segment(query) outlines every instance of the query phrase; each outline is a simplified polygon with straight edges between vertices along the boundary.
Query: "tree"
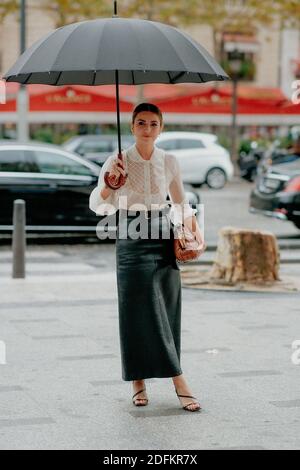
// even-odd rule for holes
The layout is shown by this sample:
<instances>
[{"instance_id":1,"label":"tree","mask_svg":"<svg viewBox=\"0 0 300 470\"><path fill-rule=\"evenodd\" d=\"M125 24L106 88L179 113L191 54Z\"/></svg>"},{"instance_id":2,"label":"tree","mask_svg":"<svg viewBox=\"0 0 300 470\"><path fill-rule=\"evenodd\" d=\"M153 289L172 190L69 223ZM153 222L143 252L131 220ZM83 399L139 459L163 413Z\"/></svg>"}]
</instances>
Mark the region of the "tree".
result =
<instances>
[{"instance_id":1,"label":"tree","mask_svg":"<svg viewBox=\"0 0 300 470\"><path fill-rule=\"evenodd\" d=\"M169 24L176 26L181 23L179 16L180 15L188 16L188 8L182 9L182 0L153 0L149 1L141 0L125 0L119 4L118 9L119 15L123 17L136 17L154 21L166 22Z\"/></svg>"},{"instance_id":2,"label":"tree","mask_svg":"<svg viewBox=\"0 0 300 470\"><path fill-rule=\"evenodd\" d=\"M38 7L51 15L54 19L56 27L60 27L65 25L71 23L87 19L94 19L98 17L112 16L113 10L112 6L113 4L111 0L41 0Z\"/></svg>"},{"instance_id":3,"label":"tree","mask_svg":"<svg viewBox=\"0 0 300 470\"><path fill-rule=\"evenodd\" d=\"M275 8L272 0L190 0L186 3L181 0L153 0L149 1L141 0L124 0L119 7L120 16L135 17L145 18L149 20L165 22L174 26L179 26L206 25L211 27L213 36L214 48L214 54L219 61L221 57L221 41L223 32L236 32L251 33L256 32L259 26L271 26L275 20ZM292 0L280 0L284 3Z\"/></svg>"},{"instance_id":4,"label":"tree","mask_svg":"<svg viewBox=\"0 0 300 470\"><path fill-rule=\"evenodd\" d=\"M1 0L0 7L0 24L3 23L4 19L10 14L17 12L19 9L19 3L21 3L17 0Z\"/></svg>"},{"instance_id":5,"label":"tree","mask_svg":"<svg viewBox=\"0 0 300 470\"><path fill-rule=\"evenodd\" d=\"M189 16L185 18L187 24L204 24L210 26L212 30L214 46L214 54L219 61L221 58L221 46L222 34L225 32L251 34L256 33L260 26L271 26L274 22L274 8L272 5L272 0L212 0L190 0L189 5L190 12Z\"/></svg>"},{"instance_id":6,"label":"tree","mask_svg":"<svg viewBox=\"0 0 300 470\"><path fill-rule=\"evenodd\" d=\"M103 16L112 16L113 10L113 4L112 0L41 0L38 2L35 0L27 0L26 4L27 8L42 10L48 13L54 18L55 26L60 27L66 24L86 19L91 19ZM8 15L14 13L18 13L20 9L20 0L1 0L0 7L0 25Z\"/></svg>"},{"instance_id":7,"label":"tree","mask_svg":"<svg viewBox=\"0 0 300 470\"><path fill-rule=\"evenodd\" d=\"M300 29L300 4L299 0L274 0L274 6L275 14L280 20L282 28L286 27L289 28L295 28Z\"/></svg>"}]
</instances>

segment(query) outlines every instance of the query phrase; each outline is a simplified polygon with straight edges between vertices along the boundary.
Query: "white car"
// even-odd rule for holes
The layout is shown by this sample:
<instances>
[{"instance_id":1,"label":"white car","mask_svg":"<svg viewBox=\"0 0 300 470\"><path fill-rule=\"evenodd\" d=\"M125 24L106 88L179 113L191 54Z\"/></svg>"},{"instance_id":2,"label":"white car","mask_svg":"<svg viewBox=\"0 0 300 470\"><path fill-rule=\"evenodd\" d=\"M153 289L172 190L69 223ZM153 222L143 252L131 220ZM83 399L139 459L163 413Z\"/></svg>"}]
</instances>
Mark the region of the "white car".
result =
<instances>
[{"instance_id":1,"label":"white car","mask_svg":"<svg viewBox=\"0 0 300 470\"><path fill-rule=\"evenodd\" d=\"M183 182L198 187L205 183L211 188L215 189L219 189L223 188L227 181L233 177L234 169L230 157L229 152L218 143L216 135L207 133L185 132L163 132L156 141L156 145L161 148L177 157L182 173Z\"/></svg>"}]
</instances>

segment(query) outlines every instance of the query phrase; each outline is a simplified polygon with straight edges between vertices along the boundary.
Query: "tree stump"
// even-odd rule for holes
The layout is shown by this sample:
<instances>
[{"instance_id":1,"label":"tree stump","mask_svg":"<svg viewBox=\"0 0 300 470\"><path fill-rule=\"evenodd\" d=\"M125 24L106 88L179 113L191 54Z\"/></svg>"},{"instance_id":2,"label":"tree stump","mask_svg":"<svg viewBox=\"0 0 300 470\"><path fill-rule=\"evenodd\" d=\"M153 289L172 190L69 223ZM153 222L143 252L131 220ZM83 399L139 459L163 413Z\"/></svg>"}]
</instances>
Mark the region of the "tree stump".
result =
<instances>
[{"instance_id":1,"label":"tree stump","mask_svg":"<svg viewBox=\"0 0 300 470\"><path fill-rule=\"evenodd\" d=\"M209 276L212 281L223 281L226 283L235 284L239 282L260 283L268 283L280 280L279 275L280 256L276 238L271 232L242 229L231 227L225 227L219 231L219 238L215 261Z\"/></svg>"}]
</instances>

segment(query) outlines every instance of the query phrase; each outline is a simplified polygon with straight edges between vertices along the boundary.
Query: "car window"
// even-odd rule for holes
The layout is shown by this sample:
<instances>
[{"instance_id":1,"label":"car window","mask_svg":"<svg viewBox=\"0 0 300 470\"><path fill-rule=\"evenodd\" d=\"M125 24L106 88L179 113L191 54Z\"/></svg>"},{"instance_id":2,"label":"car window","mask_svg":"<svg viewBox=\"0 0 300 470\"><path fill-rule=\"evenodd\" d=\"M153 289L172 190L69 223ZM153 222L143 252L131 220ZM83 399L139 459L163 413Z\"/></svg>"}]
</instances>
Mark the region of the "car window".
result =
<instances>
[{"instance_id":1,"label":"car window","mask_svg":"<svg viewBox=\"0 0 300 470\"><path fill-rule=\"evenodd\" d=\"M130 140L122 139L121 142L121 146L122 150L128 149L130 147L134 144L134 140ZM116 153L118 150L118 142L115 142L112 150L114 151L111 153Z\"/></svg>"},{"instance_id":2,"label":"car window","mask_svg":"<svg viewBox=\"0 0 300 470\"><path fill-rule=\"evenodd\" d=\"M87 167L79 162L67 157L53 152L42 151L34 151L34 158L38 167L40 173L44 173L72 175L93 175L92 171Z\"/></svg>"},{"instance_id":3,"label":"car window","mask_svg":"<svg viewBox=\"0 0 300 470\"><path fill-rule=\"evenodd\" d=\"M299 159L300 157L300 155L298 154L281 154L283 155L277 154L272 157L272 163L273 165L283 163L287 163L292 162Z\"/></svg>"},{"instance_id":4,"label":"car window","mask_svg":"<svg viewBox=\"0 0 300 470\"><path fill-rule=\"evenodd\" d=\"M36 167L33 162L32 155L30 151L25 151L21 149L0 149L0 171L5 172L36 172Z\"/></svg>"},{"instance_id":5,"label":"car window","mask_svg":"<svg viewBox=\"0 0 300 470\"><path fill-rule=\"evenodd\" d=\"M179 148L179 143L177 139L167 139L169 140L158 141L156 144L156 146L166 151L178 150Z\"/></svg>"},{"instance_id":6,"label":"car window","mask_svg":"<svg viewBox=\"0 0 300 470\"><path fill-rule=\"evenodd\" d=\"M108 153L114 150L114 146L111 141L87 141L89 142L84 142L80 144L81 145L77 148L77 152L81 155L84 155L90 153L97 153L108 152Z\"/></svg>"},{"instance_id":7,"label":"car window","mask_svg":"<svg viewBox=\"0 0 300 470\"><path fill-rule=\"evenodd\" d=\"M183 139L179 139L179 148L182 149L194 149L205 148L204 144L203 143L200 139L187 139L181 138Z\"/></svg>"}]
</instances>

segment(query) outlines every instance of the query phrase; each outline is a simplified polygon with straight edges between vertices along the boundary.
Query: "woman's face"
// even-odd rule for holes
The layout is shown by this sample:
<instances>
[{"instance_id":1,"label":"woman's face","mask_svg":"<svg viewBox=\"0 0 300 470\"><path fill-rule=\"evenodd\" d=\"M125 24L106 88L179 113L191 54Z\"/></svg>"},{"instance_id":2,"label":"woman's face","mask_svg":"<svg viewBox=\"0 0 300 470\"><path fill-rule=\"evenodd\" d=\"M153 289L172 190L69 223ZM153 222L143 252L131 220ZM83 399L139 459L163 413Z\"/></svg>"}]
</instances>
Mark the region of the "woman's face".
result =
<instances>
[{"instance_id":1,"label":"woman's face","mask_svg":"<svg viewBox=\"0 0 300 470\"><path fill-rule=\"evenodd\" d=\"M158 115L152 112L148 111L143 111L138 113L135 119L134 123L131 128L132 132L135 137L137 144L144 145L148 145L149 143L153 144L158 136L162 130L162 126L160 122L160 119Z\"/></svg>"}]
</instances>

